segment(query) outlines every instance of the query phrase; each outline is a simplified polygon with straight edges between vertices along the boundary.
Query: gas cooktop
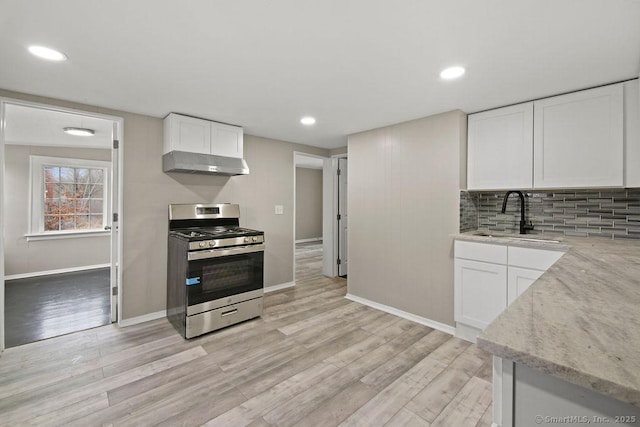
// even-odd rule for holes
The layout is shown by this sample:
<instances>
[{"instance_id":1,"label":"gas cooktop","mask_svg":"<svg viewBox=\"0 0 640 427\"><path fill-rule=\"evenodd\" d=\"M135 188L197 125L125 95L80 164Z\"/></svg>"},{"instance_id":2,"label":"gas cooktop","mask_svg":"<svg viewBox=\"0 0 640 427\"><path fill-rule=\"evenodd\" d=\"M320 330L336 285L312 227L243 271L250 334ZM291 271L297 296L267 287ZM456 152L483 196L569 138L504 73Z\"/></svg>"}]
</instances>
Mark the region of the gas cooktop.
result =
<instances>
[{"instance_id":1,"label":"gas cooktop","mask_svg":"<svg viewBox=\"0 0 640 427\"><path fill-rule=\"evenodd\" d=\"M190 241L194 241L212 239L228 238L248 236L254 236L263 235L265 232L234 226L215 226L211 227L192 227L188 228L171 230L170 234Z\"/></svg>"}]
</instances>

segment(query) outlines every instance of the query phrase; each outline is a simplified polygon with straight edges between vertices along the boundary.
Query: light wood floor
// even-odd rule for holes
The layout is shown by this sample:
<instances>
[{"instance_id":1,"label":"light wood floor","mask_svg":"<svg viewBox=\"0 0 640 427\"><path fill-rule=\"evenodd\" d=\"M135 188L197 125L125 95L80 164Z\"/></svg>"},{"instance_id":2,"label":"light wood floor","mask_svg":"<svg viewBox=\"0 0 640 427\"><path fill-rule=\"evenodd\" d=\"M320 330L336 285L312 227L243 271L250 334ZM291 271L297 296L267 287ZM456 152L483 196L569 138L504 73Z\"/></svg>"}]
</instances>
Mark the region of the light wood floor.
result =
<instances>
[{"instance_id":1,"label":"light wood floor","mask_svg":"<svg viewBox=\"0 0 640 427\"><path fill-rule=\"evenodd\" d=\"M491 364L489 356L472 345L443 333L344 299L346 284L345 279L329 279L311 271L318 258L301 253L300 273L296 287L266 295L264 317L189 341L184 341L164 319L126 328L106 326L9 349L0 357L0 425L147 426L151 425L264 426L272 425L295 426L490 426Z\"/></svg>"}]
</instances>

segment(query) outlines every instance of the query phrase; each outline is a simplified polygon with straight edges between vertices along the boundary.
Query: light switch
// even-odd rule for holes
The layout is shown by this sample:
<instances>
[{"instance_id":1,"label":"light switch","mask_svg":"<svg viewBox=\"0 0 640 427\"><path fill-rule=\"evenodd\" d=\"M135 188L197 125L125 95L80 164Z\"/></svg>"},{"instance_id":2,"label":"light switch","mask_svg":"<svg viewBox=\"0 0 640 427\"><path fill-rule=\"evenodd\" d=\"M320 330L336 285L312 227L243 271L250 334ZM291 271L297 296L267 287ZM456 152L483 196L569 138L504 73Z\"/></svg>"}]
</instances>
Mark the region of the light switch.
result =
<instances>
[{"instance_id":1,"label":"light switch","mask_svg":"<svg viewBox=\"0 0 640 427\"><path fill-rule=\"evenodd\" d=\"M278 215L282 215L283 213L283 205L275 205L275 214Z\"/></svg>"}]
</instances>

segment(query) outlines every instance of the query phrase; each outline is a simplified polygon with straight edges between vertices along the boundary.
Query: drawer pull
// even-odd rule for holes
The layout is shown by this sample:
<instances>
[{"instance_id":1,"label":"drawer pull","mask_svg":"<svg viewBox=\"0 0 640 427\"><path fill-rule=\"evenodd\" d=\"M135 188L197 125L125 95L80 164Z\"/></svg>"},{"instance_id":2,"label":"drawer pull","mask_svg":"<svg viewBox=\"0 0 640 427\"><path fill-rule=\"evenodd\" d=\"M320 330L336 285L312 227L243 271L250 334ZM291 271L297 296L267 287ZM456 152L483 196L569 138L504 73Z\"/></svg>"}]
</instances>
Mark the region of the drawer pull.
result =
<instances>
[{"instance_id":1,"label":"drawer pull","mask_svg":"<svg viewBox=\"0 0 640 427\"><path fill-rule=\"evenodd\" d=\"M229 311L221 313L221 317L223 317L227 316L232 315L238 312L238 309L234 309Z\"/></svg>"}]
</instances>

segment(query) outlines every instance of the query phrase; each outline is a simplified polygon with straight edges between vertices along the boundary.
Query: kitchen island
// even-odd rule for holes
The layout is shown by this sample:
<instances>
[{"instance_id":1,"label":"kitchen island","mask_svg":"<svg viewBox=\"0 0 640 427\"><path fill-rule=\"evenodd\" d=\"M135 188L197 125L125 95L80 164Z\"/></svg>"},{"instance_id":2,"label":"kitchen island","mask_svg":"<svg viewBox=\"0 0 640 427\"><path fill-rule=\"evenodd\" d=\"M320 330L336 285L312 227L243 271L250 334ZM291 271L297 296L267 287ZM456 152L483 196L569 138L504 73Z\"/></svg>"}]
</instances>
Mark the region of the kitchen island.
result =
<instances>
[{"instance_id":1,"label":"kitchen island","mask_svg":"<svg viewBox=\"0 0 640 427\"><path fill-rule=\"evenodd\" d=\"M562 237L560 245L566 246L567 252L478 336L478 346L494 354L494 425L511 426L578 424L603 425L621 424L640 425L640 241L573 238ZM458 239L500 244L528 244L515 237L511 239L462 234ZM535 242L535 246L555 244Z\"/></svg>"}]
</instances>

